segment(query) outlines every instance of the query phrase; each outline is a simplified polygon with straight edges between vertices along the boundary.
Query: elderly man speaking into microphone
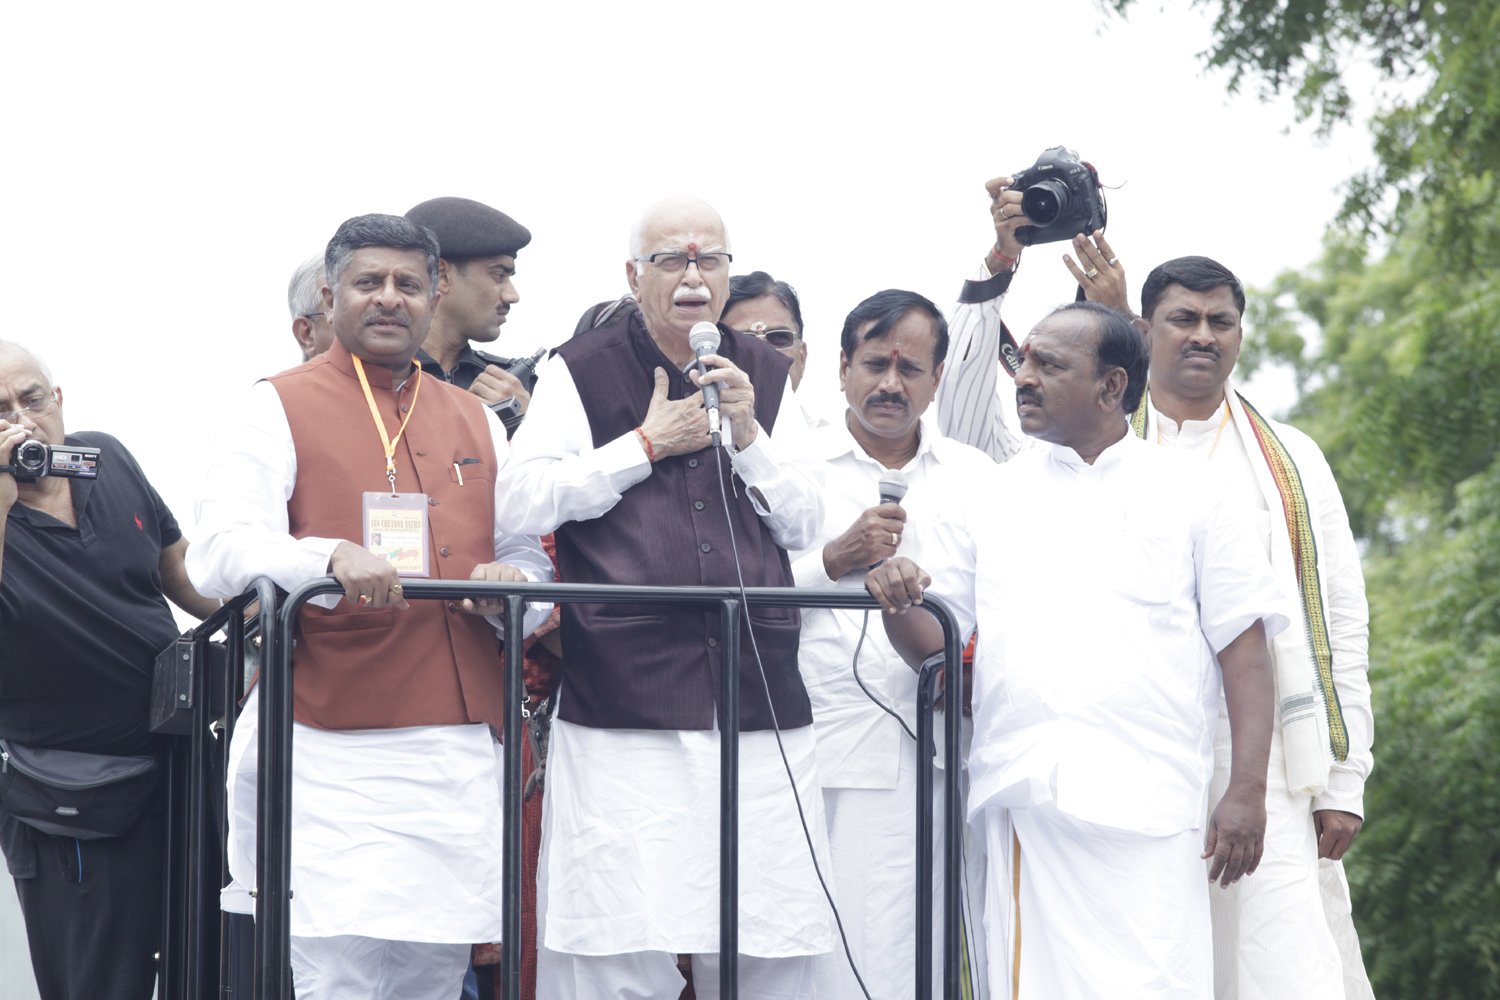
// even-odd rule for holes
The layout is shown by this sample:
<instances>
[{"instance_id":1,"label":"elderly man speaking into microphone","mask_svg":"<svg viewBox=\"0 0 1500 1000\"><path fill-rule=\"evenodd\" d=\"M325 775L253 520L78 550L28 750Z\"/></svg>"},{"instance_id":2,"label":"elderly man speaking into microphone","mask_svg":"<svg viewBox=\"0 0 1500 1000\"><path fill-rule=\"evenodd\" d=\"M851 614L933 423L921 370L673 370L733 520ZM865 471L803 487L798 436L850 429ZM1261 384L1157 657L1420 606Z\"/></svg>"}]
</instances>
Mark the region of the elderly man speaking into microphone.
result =
<instances>
[{"instance_id":1,"label":"elderly man speaking into microphone","mask_svg":"<svg viewBox=\"0 0 1500 1000\"><path fill-rule=\"evenodd\" d=\"M555 534L560 575L565 582L654 585L790 586L793 581L787 551L809 545L821 524L820 469L792 451L804 424L788 383L788 359L752 335L725 334L700 377L689 335L702 323L711 337L728 292L730 247L719 213L699 199L675 196L650 207L632 232L626 276L641 309L570 339L543 365L529 414L513 441L497 515L507 531ZM719 669L723 638L717 609L681 606L563 605L561 685L551 739L538 880L538 998L678 997L684 986L678 963L691 961L699 997L718 996ZM741 996L810 997L812 956L832 949L834 938L812 851L827 853L816 781L810 706L797 669L799 616L790 609L749 609L741 631L740 796L741 829L739 975ZM715 447L700 386L718 388L723 447Z\"/></svg>"}]
</instances>

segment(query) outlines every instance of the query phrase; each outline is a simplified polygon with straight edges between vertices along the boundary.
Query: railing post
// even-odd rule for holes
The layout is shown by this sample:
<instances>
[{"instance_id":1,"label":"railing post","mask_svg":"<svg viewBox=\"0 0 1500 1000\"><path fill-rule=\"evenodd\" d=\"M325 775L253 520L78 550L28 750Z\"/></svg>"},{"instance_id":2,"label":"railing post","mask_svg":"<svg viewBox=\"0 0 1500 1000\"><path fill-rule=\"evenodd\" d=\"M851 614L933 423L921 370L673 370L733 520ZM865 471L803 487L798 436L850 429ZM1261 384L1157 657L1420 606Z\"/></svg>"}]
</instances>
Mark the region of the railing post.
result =
<instances>
[{"instance_id":1,"label":"railing post","mask_svg":"<svg viewBox=\"0 0 1500 1000\"><path fill-rule=\"evenodd\" d=\"M254 991L256 1000L289 1000L291 795L293 679L291 657L298 605L289 601L273 619L276 627L262 630L259 720L259 777L257 789L257 869L255 943L256 962ZM267 614L267 606L262 603L262 615Z\"/></svg>"},{"instance_id":2,"label":"railing post","mask_svg":"<svg viewBox=\"0 0 1500 1000\"><path fill-rule=\"evenodd\" d=\"M918 680L916 724L917 781L916 792L916 823L917 827L915 912L916 916L915 997L919 1000L930 1000L932 993L932 966L933 890L932 885L934 850L933 811L934 759L933 718L939 669L929 660L920 670Z\"/></svg>"},{"instance_id":3,"label":"railing post","mask_svg":"<svg viewBox=\"0 0 1500 1000\"><path fill-rule=\"evenodd\" d=\"M721 742L720 861L720 949L719 988L721 1000L734 1000L737 996L738 919L738 846L739 824L738 796L740 709L740 601L726 598L722 604L722 622L719 725Z\"/></svg>"},{"instance_id":4,"label":"railing post","mask_svg":"<svg viewBox=\"0 0 1500 1000\"><path fill-rule=\"evenodd\" d=\"M946 744L945 760L944 895L943 978L945 997L954 1000L961 997L961 959L963 940L961 913L963 876L962 847L965 820L962 795L963 756L962 751L962 731L964 688L963 637L956 635L940 615L945 635L946 689L949 693L945 710Z\"/></svg>"},{"instance_id":5,"label":"railing post","mask_svg":"<svg viewBox=\"0 0 1500 1000\"><path fill-rule=\"evenodd\" d=\"M522 948L522 813L523 749L525 737L522 707L527 697L524 681L523 650L525 599L514 594L505 597L505 671L506 691L503 737L503 755L505 772L503 803L503 896L501 1000L520 1000Z\"/></svg>"}]
</instances>

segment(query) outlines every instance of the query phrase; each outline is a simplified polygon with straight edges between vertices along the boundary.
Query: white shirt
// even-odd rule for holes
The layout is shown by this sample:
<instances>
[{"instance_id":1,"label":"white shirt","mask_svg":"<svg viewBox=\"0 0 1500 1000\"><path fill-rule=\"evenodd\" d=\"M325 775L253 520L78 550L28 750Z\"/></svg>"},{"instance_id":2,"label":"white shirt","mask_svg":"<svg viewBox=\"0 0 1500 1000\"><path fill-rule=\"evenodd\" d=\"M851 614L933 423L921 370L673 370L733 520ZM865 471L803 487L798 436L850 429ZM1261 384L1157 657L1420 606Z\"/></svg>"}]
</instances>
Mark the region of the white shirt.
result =
<instances>
[{"instance_id":1,"label":"white shirt","mask_svg":"<svg viewBox=\"0 0 1500 1000\"><path fill-rule=\"evenodd\" d=\"M1088 466L1072 449L1050 445L1033 449L997 468L996 495L1004 498L1004 518L970 537L972 585L955 590L935 578L932 592L949 601L963 626L978 621L969 815L991 806L1021 808L1053 802L1060 811L1091 822L1161 837L1200 827L1205 813L1220 686L1214 655L1261 619L1269 636L1283 630L1295 612L1240 509L1179 455L1141 442L1128 432Z\"/></svg>"},{"instance_id":2,"label":"white shirt","mask_svg":"<svg viewBox=\"0 0 1500 1000\"><path fill-rule=\"evenodd\" d=\"M1004 294L980 303L958 303L951 312L949 349L934 405L938 429L947 436L980 449L997 462L1004 462L1036 443L1021 431L1016 411L1013 380L998 361L1002 333L1001 310ZM982 267L975 277L981 280L991 277Z\"/></svg>"},{"instance_id":3,"label":"white shirt","mask_svg":"<svg viewBox=\"0 0 1500 1000\"><path fill-rule=\"evenodd\" d=\"M538 368L538 391L533 395L526 418L510 444L510 456L497 481L496 523L513 532L544 535L569 521L591 520L607 513L630 487L645 480L653 469L639 436L632 430L595 449L586 411L565 360L556 354ZM786 431L775 438L759 425L755 441L740 451L733 447L731 421L723 421L722 439L736 474L752 491L750 499L778 545L790 550L808 545L821 523L821 469L804 452L800 441L807 427L788 382L783 392L775 424Z\"/></svg>"},{"instance_id":4,"label":"white shirt","mask_svg":"<svg viewBox=\"0 0 1500 1000\"><path fill-rule=\"evenodd\" d=\"M852 659L866 613L825 609L804 609L798 663L812 703L817 742L819 779L822 787L892 789L897 786L899 751L906 736L896 721L870 701L853 676ZM941 436L928 415L922 417L918 453L902 469L910 488L901 503L908 514L897 553L938 577L966 559L966 553L948 551L947 544L968 534L968 518L988 516L995 499L984 485L994 478L995 464L980 451ZM810 449L826 461L825 524L809 547L793 554L792 567L797 587L863 589L866 570L863 566L836 581L827 578L822 549L845 532L865 510L879 503L878 481L886 468L868 455L841 421L813 432ZM859 677L881 701L898 712L915 732L917 675L894 650L886 636L878 611L870 615L859 657Z\"/></svg>"},{"instance_id":5,"label":"white shirt","mask_svg":"<svg viewBox=\"0 0 1500 1000\"><path fill-rule=\"evenodd\" d=\"M1332 659L1333 678L1349 739L1349 751L1344 761L1332 761L1326 789L1313 797L1313 810L1335 809L1363 816L1363 788L1373 765L1373 713L1368 671L1368 614L1361 560L1337 483L1317 443L1300 430L1281 422L1268 421L1295 463L1311 509ZM1271 518L1284 516L1279 495L1267 496L1252 464L1252 453L1259 462L1259 442L1244 439L1235 420L1223 421L1229 410L1227 400L1207 421L1186 421L1180 426L1150 406L1147 439L1204 460L1237 500L1253 512L1258 533L1269 553L1272 543ZM1230 746L1228 727L1221 725L1220 745ZM1290 579L1283 586L1296 586Z\"/></svg>"}]
</instances>

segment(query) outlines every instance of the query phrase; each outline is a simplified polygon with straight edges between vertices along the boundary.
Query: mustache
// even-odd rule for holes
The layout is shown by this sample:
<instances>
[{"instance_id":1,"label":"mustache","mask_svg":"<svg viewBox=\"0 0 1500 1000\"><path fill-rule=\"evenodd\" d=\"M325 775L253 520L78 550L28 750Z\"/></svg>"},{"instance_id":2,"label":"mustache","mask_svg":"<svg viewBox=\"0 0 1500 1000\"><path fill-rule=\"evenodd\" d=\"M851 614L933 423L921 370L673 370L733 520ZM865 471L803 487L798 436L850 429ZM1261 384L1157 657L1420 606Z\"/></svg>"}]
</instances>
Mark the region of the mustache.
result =
<instances>
[{"instance_id":1,"label":"mustache","mask_svg":"<svg viewBox=\"0 0 1500 1000\"><path fill-rule=\"evenodd\" d=\"M713 299L712 291L705 285L696 287L680 285L674 290L672 299L674 303L686 298L700 299L711 303Z\"/></svg>"},{"instance_id":2,"label":"mustache","mask_svg":"<svg viewBox=\"0 0 1500 1000\"><path fill-rule=\"evenodd\" d=\"M1210 343L1197 345L1189 344L1184 346L1180 352L1180 357L1185 357L1190 354L1197 353L1204 353L1212 355L1217 360L1222 359L1222 351L1216 344Z\"/></svg>"},{"instance_id":3,"label":"mustache","mask_svg":"<svg viewBox=\"0 0 1500 1000\"><path fill-rule=\"evenodd\" d=\"M407 311L399 308L387 311L376 308L372 308L366 312L362 320L362 325L370 325L378 321L386 321L393 320L400 324L409 328L412 323L411 317Z\"/></svg>"},{"instance_id":4,"label":"mustache","mask_svg":"<svg viewBox=\"0 0 1500 1000\"><path fill-rule=\"evenodd\" d=\"M894 404L909 408L909 401L904 395L881 391L866 398L865 405L869 406L874 405Z\"/></svg>"},{"instance_id":5,"label":"mustache","mask_svg":"<svg viewBox=\"0 0 1500 1000\"><path fill-rule=\"evenodd\" d=\"M1042 394L1034 388L1028 387L1019 387L1016 391L1017 404L1023 399L1029 400L1039 406L1043 405L1043 401Z\"/></svg>"}]
</instances>

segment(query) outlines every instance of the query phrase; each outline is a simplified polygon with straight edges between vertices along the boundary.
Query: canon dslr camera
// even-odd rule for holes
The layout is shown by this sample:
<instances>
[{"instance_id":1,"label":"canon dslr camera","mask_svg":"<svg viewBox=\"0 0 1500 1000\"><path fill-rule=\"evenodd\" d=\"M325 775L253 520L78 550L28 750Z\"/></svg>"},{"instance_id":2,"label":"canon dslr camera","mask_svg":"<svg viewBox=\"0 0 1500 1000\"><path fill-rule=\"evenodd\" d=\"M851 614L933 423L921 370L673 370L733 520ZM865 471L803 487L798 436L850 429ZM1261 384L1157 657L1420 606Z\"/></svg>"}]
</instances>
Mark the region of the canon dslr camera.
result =
<instances>
[{"instance_id":1,"label":"canon dslr camera","mask_svg":"<svg viewBox=\"0 0 1500 1000\"><path fill-rule=\"evenodd\" d=\"M1074 235L1089 234L1106 226L1106 205L1095 167L1079 158L1076 151L1059 146L1046 150L1032 166L1013 175L1011 189L1022 191L1022 211L1032 225L1017 227L1015 234L1018 241L1027 246L1071 239Z\"/></svg>"},{"instance_id":2,"label":"canon dslr camera","mask_svg":"<svg viewBox=\"0 0 1500 1000\"><path fill-rule=\"evenodd\" d=\"M18 482L35 482L42 477L57 476L91 479L97 479L101 449L79 445L49 445L37 440L27 440L13 448L11 465L0 465L0 473L10 472Z\"/></svg>"}]
</instances>

